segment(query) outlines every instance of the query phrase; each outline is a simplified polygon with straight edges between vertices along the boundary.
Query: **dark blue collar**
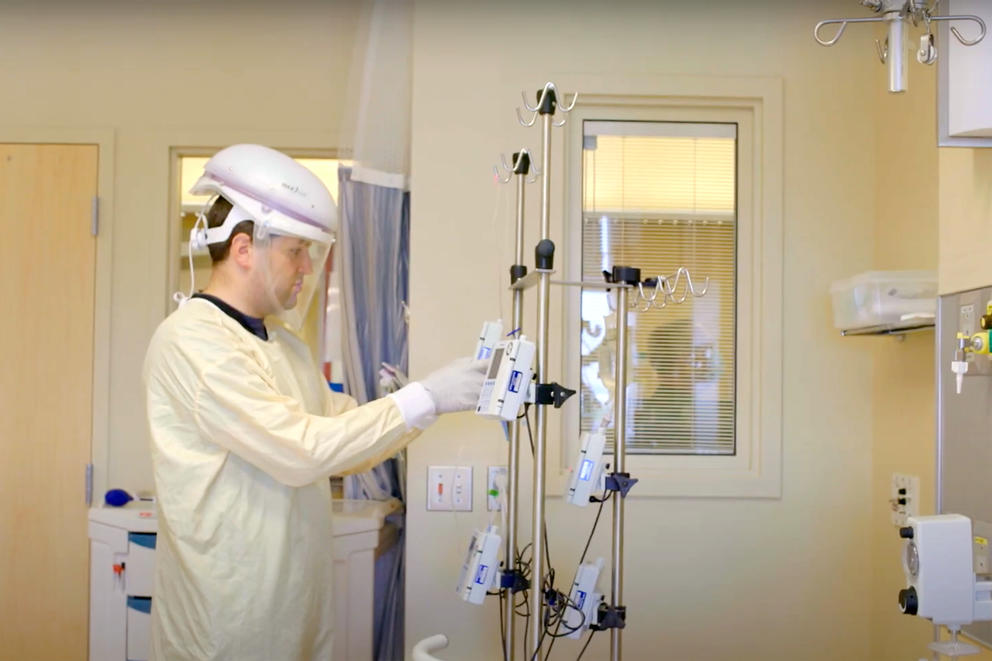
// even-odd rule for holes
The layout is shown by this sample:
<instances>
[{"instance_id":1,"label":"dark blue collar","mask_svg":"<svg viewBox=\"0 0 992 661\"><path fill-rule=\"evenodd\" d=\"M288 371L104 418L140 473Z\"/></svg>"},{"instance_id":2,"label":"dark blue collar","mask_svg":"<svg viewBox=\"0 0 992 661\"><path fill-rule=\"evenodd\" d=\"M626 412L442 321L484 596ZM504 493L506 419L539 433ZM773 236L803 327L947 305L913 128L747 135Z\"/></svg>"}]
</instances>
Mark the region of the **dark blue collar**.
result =
<instances>
[{"instance_id":1,"label":"dark blue collar","mask_svg":"<svg viewBox=\"0 0 992 661\"><path fill-rule=\"evenodd\" d=\"M236 321L247 331L265 341L269 340L263 319L246 315L215 296L198 292L193 294L192 298L201 298L210 302L216 306L222 311Z\"/></svg>"}]
</instances>

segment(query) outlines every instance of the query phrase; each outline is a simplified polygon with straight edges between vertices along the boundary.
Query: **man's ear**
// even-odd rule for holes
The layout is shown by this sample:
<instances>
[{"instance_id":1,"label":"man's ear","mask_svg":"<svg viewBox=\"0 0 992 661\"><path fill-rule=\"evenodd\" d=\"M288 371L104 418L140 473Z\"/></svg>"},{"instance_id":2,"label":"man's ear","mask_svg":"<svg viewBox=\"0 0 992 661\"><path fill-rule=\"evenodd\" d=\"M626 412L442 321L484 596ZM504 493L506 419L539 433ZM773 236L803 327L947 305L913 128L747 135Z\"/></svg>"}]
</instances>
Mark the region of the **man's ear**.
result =
<instances>
[{"instance_id":1,"label":"man's ear","mask_svg":"<svg viewBox=\"0 0 992 661\"><path fill-rule=\"evenodd\" d=\"M252 254L253 246L252 241L248 234L239 231L231 240L229 256L239 267L246 269L250 268L252 261Z\"/></svg>"}]
</instances>

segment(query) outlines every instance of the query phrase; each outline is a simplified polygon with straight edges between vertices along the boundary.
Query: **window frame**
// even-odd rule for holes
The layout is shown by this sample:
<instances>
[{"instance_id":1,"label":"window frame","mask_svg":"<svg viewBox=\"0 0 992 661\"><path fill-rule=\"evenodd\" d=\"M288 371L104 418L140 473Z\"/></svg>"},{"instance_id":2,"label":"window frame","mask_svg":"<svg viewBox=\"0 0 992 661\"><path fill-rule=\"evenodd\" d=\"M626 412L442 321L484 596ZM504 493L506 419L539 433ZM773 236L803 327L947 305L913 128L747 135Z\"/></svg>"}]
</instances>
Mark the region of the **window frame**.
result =
<instances>
[{"instance_id":1,"label":"window frame","mask_svg":"<svg viewBox=\"0 0 992 661\"><path fill-rule=\"evenodd\" d=\"M730 122L738 124L737 153L737 274L736 455L627 455L627 470L640 481L631 496L780 498L781 494L782 434L782 298L783 113L781 79L771 78L635 77L571 79L559 88L579 90L579 98L562 135L564 158L563 178L564 240L557 254L566 281L581 278L582 222L582 146L583 120L706 122ZM548 452L558 470L548 471L550 493L563 493L578 449L579 414L577 405L563 408L560 417L560 434L550 434ZM579 346L580 290L571 287L561 290L562 317L561 373L566 384L579 384ZM666 94L645 94L644 90L666 90Z\"/></svg>"}]
</instances>

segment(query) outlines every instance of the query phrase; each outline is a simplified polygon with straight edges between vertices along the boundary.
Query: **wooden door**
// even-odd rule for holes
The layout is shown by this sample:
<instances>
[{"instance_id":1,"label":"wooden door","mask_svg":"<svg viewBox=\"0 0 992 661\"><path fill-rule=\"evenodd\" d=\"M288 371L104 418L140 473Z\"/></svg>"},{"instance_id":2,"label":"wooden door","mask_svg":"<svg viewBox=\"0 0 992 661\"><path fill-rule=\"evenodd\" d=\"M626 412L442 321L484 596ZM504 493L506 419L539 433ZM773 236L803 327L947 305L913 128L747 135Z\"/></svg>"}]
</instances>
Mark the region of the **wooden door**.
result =
<instances>
[{"instance_id":1,"label":"wooden door","mask_svg":"<svg viewBox=\"0 0 992 661\"><path fill-rule=\"evenodd\" d=\"M0 661L85 661L88 632L88 548L84 472L91 455L95 245L91 230L92 201L96 193L98 149L96 145L58 145L0 144L0 287L4 312L0 327L0 345L3 367L0 371Z\"/></svg>"}]
</instances>

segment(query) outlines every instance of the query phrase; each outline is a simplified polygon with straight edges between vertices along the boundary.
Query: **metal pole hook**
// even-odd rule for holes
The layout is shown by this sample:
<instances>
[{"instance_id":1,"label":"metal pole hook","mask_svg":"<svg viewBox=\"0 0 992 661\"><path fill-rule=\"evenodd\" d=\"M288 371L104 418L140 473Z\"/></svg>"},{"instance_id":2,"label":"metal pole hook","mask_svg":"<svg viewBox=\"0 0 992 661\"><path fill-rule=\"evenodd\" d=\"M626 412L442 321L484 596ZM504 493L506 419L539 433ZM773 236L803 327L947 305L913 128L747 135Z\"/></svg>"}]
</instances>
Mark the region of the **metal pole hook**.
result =
<instances>
[{"instance_id":1,"label":"metal pole hook","mask_svg":"<svg viewBox=\"0 0 992 661\"><path fill-rule=\"evenodd\" d=\"M522 91L521 93L524 105L527 110L536 113L543 105L547 94L549 90L556 92L555 86L552 82L548 82L542 89L537 101L537 103L535 107L530 106L527 100L526 92Z\"/></svg>"},{"instance_id":2,"label":"metal pole hook","mask_svg":"<svg viewBox=\"0 0 992 661\"><path fill-rule=\"evenodd\" d=\"M531 127L535 125L537 117L537 112L533 110L532 118L528 121L524 120L519 108L516 108L516 114L519 122L522 126L527 127Z\"/></svg>"},{"instance_id":3,"label":"metal pole hook","mask_svg":"<svg viewBox=\"0 0 992 661\"><path fill-rule=\"evenodd\" d=\"M568 113L574 109L578 96L579 96L577 92L572 94L572 101L566 106L563 102L565 96L563 92L561 101L558 106L559 110L564 113Z\"/></svg>"},{"instance_id":4,"label":"metal pole hook","mask_svg":"<svg viewBox=\"0 0 992 661\"><path fill-rule=\"evenodd\" d=\"M888 41L888 37L885 38L884 45L877 39L874 41L877 53L881 63L883 64L887 63L889 46Z\"/></svg>"},{"instance_id":5,"label":"metal pole hook","mask_svg":"<svg viewBox=\"0 0 992 661\"><path fill-rule=\"evenodd\" d=\"M873 18L856 18L834 19L829 19L821 21L814 26L814 39L823 46L832 46L840 39L848 23L859 23L882 22L887 19L880 17ZM824 25L839 24L840 26L832 39L826 40L820 37L819 32Z\"/></svg>"},{"instance_id":6,"label":"metal pole hook","mask_svg":"<svg viewBox=\"0 0 992 661\"><path fill-rule=\"evenodd\" d=\"M980 17L973 15L953 15L951 16L931 16L930 21L958 21L956 20L971 21L977 23L980 29L980 33L977 38L969 40L965 38L956 27L951 26L950 31L961 44L965 46L972 46L977 44L983 40L986 35L987 30L985 22Z\"/></svg>"},{"instance_id":7,"label":"metal pole hook","mask_svg":"<svg viewBox=\"0 0 992 661\"><path fill-rule=\"evenodd\" d=\"M500 159L502 167L498 164L493 166L493 170L496 180L500 183L506 184L511 181L513 172L507 165L504 154L500 154ZM500 171L506 172L505 177Z\"/></svg>"},{"instance_id":8,"label":"metal pole hook","mask_svg":"<svg viewBox=\"0 0 992 661\"><path fill-rule=\"evenodd\" d=\"M828 20L821 21L814 26L814 39L821 45L826 47L833 46L842 36L847 25L847 20L830 19ZM822 39L819 34L822 27L829 24L838 24L840 25L832 39Z\"/></svg>"}]
</instances>

